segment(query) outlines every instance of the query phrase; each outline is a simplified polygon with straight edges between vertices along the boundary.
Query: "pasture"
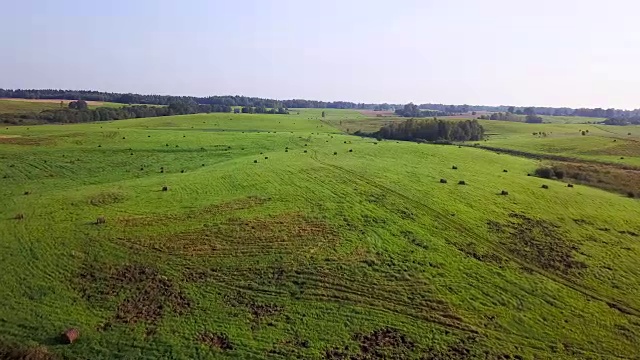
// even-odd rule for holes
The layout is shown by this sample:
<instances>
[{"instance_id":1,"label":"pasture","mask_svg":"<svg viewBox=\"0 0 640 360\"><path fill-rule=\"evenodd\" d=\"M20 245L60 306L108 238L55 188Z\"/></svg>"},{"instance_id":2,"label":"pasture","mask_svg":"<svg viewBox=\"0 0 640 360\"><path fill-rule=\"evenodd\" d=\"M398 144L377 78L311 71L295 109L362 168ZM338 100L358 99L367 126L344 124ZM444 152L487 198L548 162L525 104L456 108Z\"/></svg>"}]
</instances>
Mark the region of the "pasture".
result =
<instances>
[{"instance_id":1,"label":"pasture","mask_svg":"<svg viewBox=\"0 0 640 360\"><path fill-rule=\"evenodd\" d=\"M388 118L369 118L355 111L337 110L301 109L286 115L203 114L69 125L14 126L0 128L0 302L0 357L38 353L51 358L191 358L444 359L611 359L636 357L640 346L640 219L640 201L598 189L530 176L541 162L475 148L374 140L346 134L365 124L373 129ZM640 131L596 125L507 123L484 121L489 137L485 145L611 161L623 150L609 143L633 144ZM78 328L81 337L71 345L61 344L57 336L66 328ZM639 165L636 152L618 162ZM553 133L544 138L531 135L541 129ZM589 128L589 136L577 134Z\"/></svg>"},{"instance_id":2,"label":"pasture","mask_svg":"<svg viewBox=\"0 0 640 360\"><path fill-rule=\"evenodd\" d=\"M73 100L26 99L10 98L0 98L0 114L7 113L14 113L18 114L23 113L35 113L47 110L56 110L68 107L68 103ZM125 105L123 104L109 102L87 101L89 108L108 107L121 107Z\"/></svg>"}]
</instances>

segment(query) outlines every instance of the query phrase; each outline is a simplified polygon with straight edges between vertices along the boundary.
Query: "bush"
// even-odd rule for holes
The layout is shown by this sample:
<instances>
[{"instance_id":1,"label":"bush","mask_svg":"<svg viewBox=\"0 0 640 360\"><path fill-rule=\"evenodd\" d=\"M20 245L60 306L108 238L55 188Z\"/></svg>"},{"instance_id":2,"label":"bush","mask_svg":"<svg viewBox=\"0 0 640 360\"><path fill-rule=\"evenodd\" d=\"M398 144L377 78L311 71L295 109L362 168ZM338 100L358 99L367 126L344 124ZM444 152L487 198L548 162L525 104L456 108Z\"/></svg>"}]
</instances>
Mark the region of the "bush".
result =
<instances>
[{"instance_id":1,"label":"bush","mask_svg":"<svg viewBox=\"0 0 640 360\"><path fill-rule=\"evenodd\" d=\"M556 167L554 167L553 170L554 173L556 178L559 179L563 179L565 176L565 174L564 170L560 169Z\"/></svg>"},{"instance_id":2,"label":"bush","mask_svg":"<svg viewBox=\"0 0 640 360\"><path fill-rule=\"evenodd\" d=\"M635 193L631 191L630 190L627 194L628 197L631 198L635 198Z\"/></svg>"},{"instance_id":3,"label":"bush","mask_svg":"<svg viewBox=\"0 0 640 360\"><path fill-rule=\"evenodd\" d=\"M554 170L551 168L546 167L542 167L535 170L535 175L542 178L551 179L555 176Z\"/></svg>"}]
</instances>

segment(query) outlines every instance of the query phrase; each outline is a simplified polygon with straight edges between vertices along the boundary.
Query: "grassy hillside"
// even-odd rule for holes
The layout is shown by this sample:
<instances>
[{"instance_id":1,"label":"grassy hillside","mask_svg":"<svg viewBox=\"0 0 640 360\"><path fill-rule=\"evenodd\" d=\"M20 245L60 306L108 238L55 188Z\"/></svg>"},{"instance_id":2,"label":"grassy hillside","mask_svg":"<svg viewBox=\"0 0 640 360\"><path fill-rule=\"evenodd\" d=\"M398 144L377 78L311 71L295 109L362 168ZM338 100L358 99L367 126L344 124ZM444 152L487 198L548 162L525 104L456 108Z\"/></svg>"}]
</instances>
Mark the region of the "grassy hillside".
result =
<instances>
[{"instance_id":1,"label":"grassy hillside","mask_svg":"<svg viewBox=\"0 0 640 360\"><path fill-rule=\"evenodd\" d=\"M84 124L0 128L0 139L0 255L0 353L38 351L71 358L307 358L540 359L633 358L640 347L639 201L596 189L526 176L540 164L536 161L473 148L372 140L342 134L337 127L365 117L350 111L328 110L324 120L320 110L294 110L290 115L207 114ZM509 145L505 126L524 126L509 132L533 138L528 124L492 124L490 143ZM80 330L80 339L72 345L60 345L55 336L70 326ZM590 135L571 141L594 140L599 129L590 125Z\"/></svg>"}]
</instances>

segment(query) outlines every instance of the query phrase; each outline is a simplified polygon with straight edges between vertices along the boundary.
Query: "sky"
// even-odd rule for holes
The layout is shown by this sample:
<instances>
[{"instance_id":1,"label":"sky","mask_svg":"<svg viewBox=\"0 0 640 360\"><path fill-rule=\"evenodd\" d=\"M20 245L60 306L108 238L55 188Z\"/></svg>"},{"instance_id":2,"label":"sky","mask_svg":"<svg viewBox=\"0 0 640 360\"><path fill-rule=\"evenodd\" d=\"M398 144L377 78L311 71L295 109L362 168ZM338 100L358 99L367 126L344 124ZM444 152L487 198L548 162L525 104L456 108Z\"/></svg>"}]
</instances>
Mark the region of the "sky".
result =
<instances>
[{"instance_id":1,"label":"sky","mask_svg":"<svg viewBox=\"0 0 640 360\"><path fill-rule=\"evenodd\" d=\"M433 103L490 105L640 108L640 2L633 0L393 0L225 0L112 0L108 1L22 0L3 2L0 13L0 88L53 88L178 95L242 95L281 99L298 98L329 101L338 100L372 103Z\"/></svg>"}]
</instances>

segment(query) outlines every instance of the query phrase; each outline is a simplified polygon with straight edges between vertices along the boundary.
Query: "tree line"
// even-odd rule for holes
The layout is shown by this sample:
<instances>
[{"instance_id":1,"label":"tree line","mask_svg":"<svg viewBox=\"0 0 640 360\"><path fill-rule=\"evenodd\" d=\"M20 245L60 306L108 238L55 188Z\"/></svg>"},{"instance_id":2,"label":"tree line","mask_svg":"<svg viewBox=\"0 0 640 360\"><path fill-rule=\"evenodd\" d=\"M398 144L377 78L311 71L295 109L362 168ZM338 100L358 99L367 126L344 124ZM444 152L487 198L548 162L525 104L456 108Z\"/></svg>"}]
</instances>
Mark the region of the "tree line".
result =
<instances>
[{"instance_id":1,"label":"tree line","mask_svg":"<svg viewBox=\"0 0 640 360\"><path fill-rule=\"evenodd\" d=\"M406 105L396 104L388 104L358 103L343 101L335 101L327 102L323 101L299 99L281 100L240 96L209 96L203 97L162 95L152 94L147 95L127 93L104 92L89 90L30 89L0 89L0 98L49 99L78 100L112 102L126 104L168 105L173 102L193 101L199 104L210 105L275 108L322 108L384 110L403 110ZM472 111L507 112L518 115L528 115L534 113L539 115L562 116L575 116L609 118L640 118L640 109L628 110L595 108L543 107L490 106L482 105L451 105L431 103L417 105L418 110L443 114L451 114L466 113Z\"/></svg>"},{"instance_id":2,"label":"tree line","mask_svg":"<svg viewBox=\"0 0 640 360\"><path fill-rule=\"evenodd\" d=\"M448 121L436 119L409 119L402 122L395 123L391 123L381 127L379 131L369 134L356 131L356 135L363 135L375 137L381 139L387 139L411 141L429 141L433 142L440 141L477 141L482 139L484 135L484 128L479 124L477 120L455 121Z\"/></svg>"}]
</instances>

